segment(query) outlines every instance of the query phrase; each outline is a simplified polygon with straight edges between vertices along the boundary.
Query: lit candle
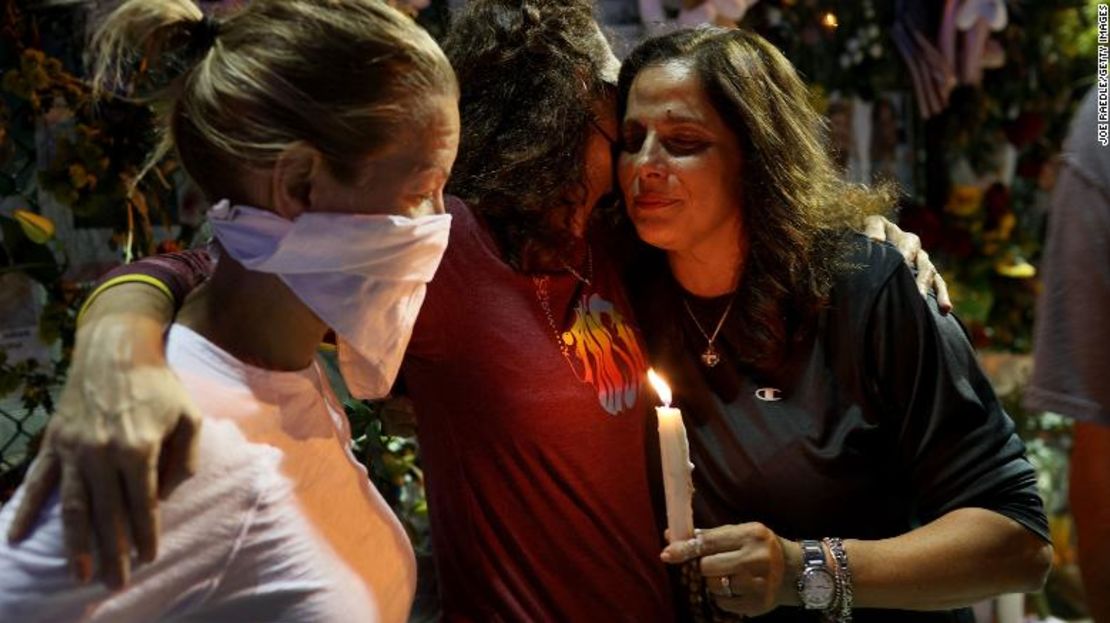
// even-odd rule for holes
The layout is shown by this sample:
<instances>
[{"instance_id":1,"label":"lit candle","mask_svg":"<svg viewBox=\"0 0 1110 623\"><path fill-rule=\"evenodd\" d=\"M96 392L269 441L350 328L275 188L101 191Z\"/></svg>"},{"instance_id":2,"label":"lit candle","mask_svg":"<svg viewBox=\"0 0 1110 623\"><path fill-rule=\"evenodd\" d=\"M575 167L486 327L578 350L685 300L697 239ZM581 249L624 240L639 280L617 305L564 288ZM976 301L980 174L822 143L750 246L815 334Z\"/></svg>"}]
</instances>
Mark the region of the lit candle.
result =
<instances>
[{"instance_id":1,"label":"lit candle","mask_svg":"<svg viewBox=\"0 0 1110 623\"><path fill-rule=\"evenodd\" d=\"M670 542L683 541L694 537L692 502L693 489L692 478L693 465L690 461L688 442L680 409L670 407L672 396L669 386L654 370L648 370L649 380L665 406L656 407L657 416L669 538Z\"/></svg>"}]
</instances>

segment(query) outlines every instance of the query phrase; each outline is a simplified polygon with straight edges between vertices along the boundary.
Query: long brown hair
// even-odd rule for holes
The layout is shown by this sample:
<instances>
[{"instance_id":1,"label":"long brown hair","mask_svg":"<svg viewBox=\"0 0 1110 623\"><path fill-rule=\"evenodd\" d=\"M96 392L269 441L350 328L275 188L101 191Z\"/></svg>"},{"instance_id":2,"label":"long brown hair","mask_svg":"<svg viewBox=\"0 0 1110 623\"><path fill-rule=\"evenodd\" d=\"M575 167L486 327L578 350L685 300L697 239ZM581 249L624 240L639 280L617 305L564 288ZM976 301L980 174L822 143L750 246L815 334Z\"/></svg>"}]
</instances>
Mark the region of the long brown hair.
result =
<instances>
[{"instance_id":1,"label":"long brown hair","mask_svg":"<svg viewBox=\"0 0 1110 623\"><path fill-rule=\"evenodd\" d=\"M770 42L746 30L705 27L682 30L645 41L632 51L622 67L619 84L619 107L623 115L633 79L645 68L673 61L688 62L698 75L714 107L738 139L745 158L741 183L742 223L748 246L732 318L745 329L752 364L773 366L786 351L792 330L807 325L826 300L836 273L841 269L847 230L861 228L865 215L887 213L893 204L893 193L886 186L873 189L843 181L828 156L826 122L811 106L808 91L789 61Z\"/></svg>"}]
</instances>

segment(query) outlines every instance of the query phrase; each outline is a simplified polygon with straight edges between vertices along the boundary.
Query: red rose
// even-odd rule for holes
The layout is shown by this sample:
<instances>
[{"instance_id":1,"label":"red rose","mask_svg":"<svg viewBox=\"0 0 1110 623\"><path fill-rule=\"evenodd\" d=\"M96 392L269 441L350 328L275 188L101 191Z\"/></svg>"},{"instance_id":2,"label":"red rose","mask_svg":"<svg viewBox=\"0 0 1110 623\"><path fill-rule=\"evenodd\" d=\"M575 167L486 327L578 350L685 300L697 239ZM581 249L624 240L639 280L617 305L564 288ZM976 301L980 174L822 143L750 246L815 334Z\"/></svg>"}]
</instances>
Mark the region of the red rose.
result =
<instances>
[{"instance_id":1,"label":"red rose","mask_svg":"<svg viewBox=\"0 0 1110 623\"><path fill-rule=\"evenodd\" d=\"M172 239L162 240L157 246L156 249L157 254L174 253L179 252L183 250L183 247L180 241Z\"/></svg>"}]
</instances>

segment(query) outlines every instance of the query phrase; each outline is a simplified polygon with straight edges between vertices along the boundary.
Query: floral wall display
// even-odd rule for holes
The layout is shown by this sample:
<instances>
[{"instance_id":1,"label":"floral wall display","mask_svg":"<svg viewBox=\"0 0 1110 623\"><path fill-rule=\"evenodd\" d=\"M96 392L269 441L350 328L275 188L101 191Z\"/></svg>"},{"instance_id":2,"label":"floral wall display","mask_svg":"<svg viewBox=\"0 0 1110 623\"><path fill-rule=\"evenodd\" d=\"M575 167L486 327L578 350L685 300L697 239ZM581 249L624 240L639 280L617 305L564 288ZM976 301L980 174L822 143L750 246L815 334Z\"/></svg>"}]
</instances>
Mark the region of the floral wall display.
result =
<instances>
[{"instance_id":1,"label":"floral wall display","mask_svg":"<svg viewBox=\"0 0 1110 623\"><path fill-rule=\"evenodd\" d=\"M154 222L171 220L175 199L174 164L167 161L146 183L134 183L152 136L148 110L114 99L95 105L80 77L81 37L84 31L84 13L72 7L45 6L32 12L13 0L4 0L0 5L4 17L0 39L0 135L0 304L21 311L0 316L0 399L18 391L19 419L11 411L11 401L0 413L0 471L11 462L13 444L23 443L32 431L23 426L37 412L52 412L52 393L64 378L75 327L75 307L91 275L57 232L60 225L47 209L60 206L65 211L67 232L72 233L74 224L101 228L115 233L104 242L114 248L121 259L155 253L161 240L154 238Z\"/></svg>"},{"instance_id":2,"label":"floral wall display","mask_svg":"<svg viewBox=\"0 0 1110 623\"><path fill-rule=\"evenodd\" d=\"M810 0L771 0L754 6L743 23L761 32L781 47L813 87L818 106L837 115L838 101L851 100L873 109L892 93L902 93L912 106L911 121L903 133L913 177L894 176L905 193L900 218L902 225L922 235L926 247L938 260L954 292L957 309L979 348L1029 352L1034 298L1038 290L1035 265L1039 257L1048 198L1054 183L1056 157L1078 98L1093 84L1096 3L1084 0L947 0L940 2L863 0L851 3ZM875 114L867 129L872 146L882 132Z\"/></svg>"}]
</instances>

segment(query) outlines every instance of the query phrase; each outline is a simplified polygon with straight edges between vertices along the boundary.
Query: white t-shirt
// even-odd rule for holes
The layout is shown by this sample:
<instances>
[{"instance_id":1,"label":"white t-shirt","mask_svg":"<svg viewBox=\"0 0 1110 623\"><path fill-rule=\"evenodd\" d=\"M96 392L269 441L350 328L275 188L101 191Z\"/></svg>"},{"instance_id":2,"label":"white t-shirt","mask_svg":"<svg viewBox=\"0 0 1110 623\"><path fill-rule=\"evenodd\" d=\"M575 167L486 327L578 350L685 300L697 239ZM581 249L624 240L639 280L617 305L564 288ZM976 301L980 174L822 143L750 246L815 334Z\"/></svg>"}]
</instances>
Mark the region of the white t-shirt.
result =
<instances>
[{"instance_id":1,"label":"white t-shirt","mask_svg":"<svg viewBox=\"0 0 1110 623\"><path fill-rule=\"evenodd\" d=\"M305 622L360 621L405 622L415 590L416 571L412 548L403 529L350 451L350 433L343 411L318 364L298 372L274 372L247 366L186 327L174 325L167 336L167 359L205 416L199 440L198 473L179 486L161 506L162 528L158 557L153 563L134 567L129 585L114 593L97 584L79 585L67 570L58 497L53 496L30 538L13 548L0 538L0 621L288 621ZM23 489L0 512L0 534L7 531Z\"/></svg>"}]
</instances>

